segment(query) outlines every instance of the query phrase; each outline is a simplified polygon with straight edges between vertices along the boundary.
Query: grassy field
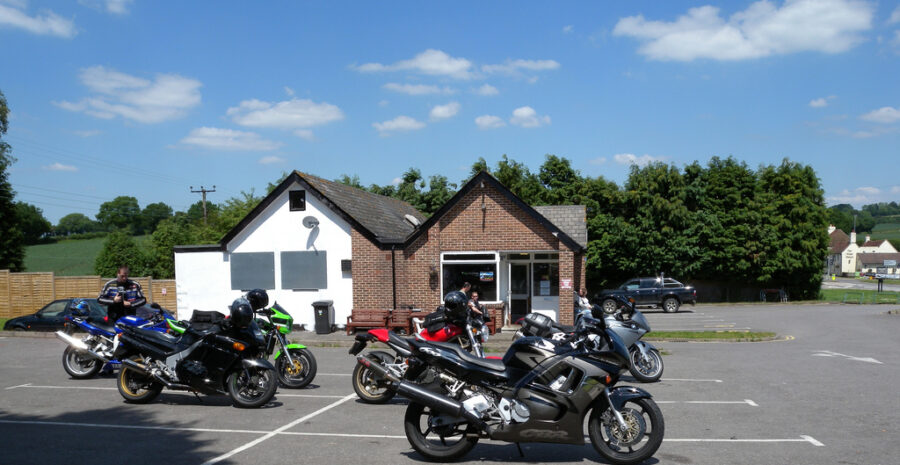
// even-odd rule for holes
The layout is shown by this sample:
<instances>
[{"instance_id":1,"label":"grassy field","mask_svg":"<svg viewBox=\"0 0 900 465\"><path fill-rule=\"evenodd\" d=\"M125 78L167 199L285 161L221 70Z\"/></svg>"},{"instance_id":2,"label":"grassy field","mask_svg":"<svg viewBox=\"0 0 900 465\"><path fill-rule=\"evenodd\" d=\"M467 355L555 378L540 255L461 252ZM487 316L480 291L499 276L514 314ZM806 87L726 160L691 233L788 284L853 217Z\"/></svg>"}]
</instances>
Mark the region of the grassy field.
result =
<instances>
[{"instance_id":1,"label":"grassy field","mask_svg":"<svg viewBox=\"0 0 900 465\"><path fill-rule=\"evenodd\" d=\"M53 272L59 276L73 276L94 275L93 269L95 260L102 248L106 238L94 238L79 240L65 240L52 244L45 244L26 247L25 267L27 272ZM139 245L146 243L150 239L149 235L134 237Z\"/></svg>"},{"instance_id":2,"label":"grassy field","mask_svg":"<svg viewBox=\"0 0 900 465\"><path fill-rule=\"evenodd\" d=\"M877 303L900 303L900 293L894 292L886 292L878 293L874 290L855 290L833 289L822 289L820 292L820 301L834 302L841 303L845 302L850 303L862 303L866 304Z\"/></svg>"},{"instance_id":3,"label":"grassy field","mask_svg":"<svg viewBox=\"0 0 900 465\"><path fill-rule=\"evenodd\" d=\"M871 234L873 240L888 239L900 239L900 223L885 223L881 224L876 224Z\"/></svg>"}]
</instances>

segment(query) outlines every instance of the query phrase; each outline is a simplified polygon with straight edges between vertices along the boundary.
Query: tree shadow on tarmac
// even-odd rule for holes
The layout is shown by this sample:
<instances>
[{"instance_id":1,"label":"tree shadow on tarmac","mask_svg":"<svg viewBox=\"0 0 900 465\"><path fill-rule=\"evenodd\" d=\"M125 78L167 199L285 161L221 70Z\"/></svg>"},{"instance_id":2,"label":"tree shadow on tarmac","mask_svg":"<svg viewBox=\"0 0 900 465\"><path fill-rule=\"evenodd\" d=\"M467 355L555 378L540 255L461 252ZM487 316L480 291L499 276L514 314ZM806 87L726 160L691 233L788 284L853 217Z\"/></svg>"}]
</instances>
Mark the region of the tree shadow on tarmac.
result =
<instances>
[{"instance_id":1,"label":"tree shadow on tarmac","mask_svg":"<svg viewBox=\"0 0 900 465\"><path fill-rule=\"evenodd\" d=\"M558 444L530 443L520 443L525 457L521 456L515 444L491 441L480 441L474 449L460 460L469 462L522 463L574 463L587 461L601 463L610 463L597 453L590 444L581 446ZM407 451L402 454L413 460L423 462L429 461L415 451ZM660 463L654 456L640 463L649 465Z\"/></svg>"},{"instance_id":2,"label":"tree shadow on tarmac","mask_svg":"<svg viewBox=\"0 0 900 465\"><path fill-rule=\"evenodd\" d=\"M145 463L186 464L197 464L213 458L230 448L228 441L217 447L211 437L214 433L187 430L195 425L155 419L147 413L121 405L108 408L71 412L58 415L36 415L9 414L0 410L0 435L3 439L4 444L1 462L11 464L40 463L54 464L71 463L118 463L141 464ZM222 460L221 464L234 463Z\"/></svg>"}]
</instances>

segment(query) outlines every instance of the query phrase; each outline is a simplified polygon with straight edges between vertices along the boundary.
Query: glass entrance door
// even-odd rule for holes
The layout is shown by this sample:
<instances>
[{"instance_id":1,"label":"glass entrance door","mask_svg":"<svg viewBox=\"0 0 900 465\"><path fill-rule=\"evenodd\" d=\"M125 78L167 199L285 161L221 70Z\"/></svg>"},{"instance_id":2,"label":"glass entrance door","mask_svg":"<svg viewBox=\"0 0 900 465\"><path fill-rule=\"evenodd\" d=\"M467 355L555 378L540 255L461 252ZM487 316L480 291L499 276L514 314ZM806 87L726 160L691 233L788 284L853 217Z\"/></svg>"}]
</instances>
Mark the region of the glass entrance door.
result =
<instances>
[{"instance_id":1,"label":"glass entrance door","mask_svg":"<svg viewBox=\"0 0 900 465\"><path fill-rule=\"evenodd\" d=\"M530 285L529 272L530 264L526 263L523 264L509 263L509 294L510 316L510 322L514 324L521 318L530 313Z\"/></svg>"}]
</instances>

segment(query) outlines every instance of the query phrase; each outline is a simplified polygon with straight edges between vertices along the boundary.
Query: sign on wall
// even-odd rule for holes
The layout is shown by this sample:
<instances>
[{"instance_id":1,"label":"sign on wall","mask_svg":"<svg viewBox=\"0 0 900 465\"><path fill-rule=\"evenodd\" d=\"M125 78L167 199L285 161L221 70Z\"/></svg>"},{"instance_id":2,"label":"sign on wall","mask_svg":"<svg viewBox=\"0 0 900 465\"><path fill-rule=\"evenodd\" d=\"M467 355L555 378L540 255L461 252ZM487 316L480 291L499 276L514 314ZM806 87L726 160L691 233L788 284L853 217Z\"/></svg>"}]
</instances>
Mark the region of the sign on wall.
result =
<instances>
[{"instance_id":1,"label":"sign on wall","mask_svg":"<svg viewBox=\"0 0 900 465\"><path fill-rule=\"evenodd\" d=\"M253 253L232 253L229 258L231 274L231 289L245 291L259 288L268 290L275 289L274 256L274 252L255 252Z\"/></svg>"}]
</instances>

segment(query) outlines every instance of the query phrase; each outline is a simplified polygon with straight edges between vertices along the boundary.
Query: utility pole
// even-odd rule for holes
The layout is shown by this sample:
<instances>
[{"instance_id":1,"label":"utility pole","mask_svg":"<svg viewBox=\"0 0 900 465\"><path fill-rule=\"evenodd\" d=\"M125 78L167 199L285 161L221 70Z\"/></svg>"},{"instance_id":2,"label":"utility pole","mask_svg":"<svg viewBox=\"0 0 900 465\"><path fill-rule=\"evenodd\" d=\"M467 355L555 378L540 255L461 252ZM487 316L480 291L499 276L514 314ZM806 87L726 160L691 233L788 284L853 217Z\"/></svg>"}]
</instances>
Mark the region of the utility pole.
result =
<instances>
[{"instance_id":1,"label":"utility pole","mask_svg":"<svg viewBox=\"0 0 900 465\"><path fill-rule=\"evenodd\" d=\"M202 199L203 215L204 225L208 224L207 223L207 217L206 198L206 194L209 193L215 192L215 185L213 185L211 189L205 189L202 185L199 190L194 190L192 186L190 186L191 193L202 193Z\"/></svg>"}]
</instances>

